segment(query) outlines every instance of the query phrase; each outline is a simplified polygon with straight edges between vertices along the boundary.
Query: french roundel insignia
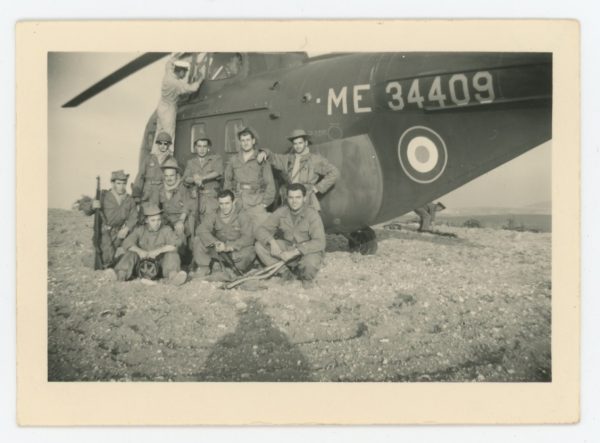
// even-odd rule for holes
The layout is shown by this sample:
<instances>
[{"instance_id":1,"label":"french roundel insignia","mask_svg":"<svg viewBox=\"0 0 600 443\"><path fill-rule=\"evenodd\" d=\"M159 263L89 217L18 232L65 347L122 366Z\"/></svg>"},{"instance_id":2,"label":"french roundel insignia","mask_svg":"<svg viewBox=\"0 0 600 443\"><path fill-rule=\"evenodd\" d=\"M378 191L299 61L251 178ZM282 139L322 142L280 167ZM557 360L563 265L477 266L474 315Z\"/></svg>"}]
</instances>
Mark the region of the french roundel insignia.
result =
<instances>
[{"instance_id":1,"label":"french roundel insignia","mask_svg":"<svg viewBox=\"0 0 600 443\"><path fill-rule=\"evenodd\" d=\"M441 136L431 129L423 126L415 126L406 130L401 136L398 143L398 154L401 167L409 178L418 183L431 183L441 176L445 169L447 162L447 151L445 143Z\"/></svg>"}]
</instances>

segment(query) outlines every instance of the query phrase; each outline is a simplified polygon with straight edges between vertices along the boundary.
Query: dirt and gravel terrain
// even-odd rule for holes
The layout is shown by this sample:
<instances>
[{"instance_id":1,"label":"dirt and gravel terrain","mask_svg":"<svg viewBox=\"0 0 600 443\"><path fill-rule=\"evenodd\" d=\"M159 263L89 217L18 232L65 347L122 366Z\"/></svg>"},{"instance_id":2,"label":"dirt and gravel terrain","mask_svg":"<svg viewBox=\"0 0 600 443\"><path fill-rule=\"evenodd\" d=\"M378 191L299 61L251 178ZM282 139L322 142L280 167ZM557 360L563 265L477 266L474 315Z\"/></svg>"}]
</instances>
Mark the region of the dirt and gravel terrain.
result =
<instances>
[{"instance_id":1,"label":"dirt and gravel terrain","mask_svg":"<svg viewBox=\"0 0 600 443\"><path fill-rule=\"evenodd\" d=\"M299 282L285 283L276 278L264 282L262 290L222 290L219 283L193 280L178 288L162 284L149 286L137 281L125 283L109 282L103 274L92 270L92 220L74 211L50 209L48 232L48 378L52 381L389 381L401 382L468 381L551 381L551 234L440 226L443 231L456 234L456 238L415 232L415 226L402 225L400 230L376 229L380 245L376 255L364 256L348 252L346 240L342 236L328 235L328 255L313 289L303 289Z\"/></svg>"}]
</instances>

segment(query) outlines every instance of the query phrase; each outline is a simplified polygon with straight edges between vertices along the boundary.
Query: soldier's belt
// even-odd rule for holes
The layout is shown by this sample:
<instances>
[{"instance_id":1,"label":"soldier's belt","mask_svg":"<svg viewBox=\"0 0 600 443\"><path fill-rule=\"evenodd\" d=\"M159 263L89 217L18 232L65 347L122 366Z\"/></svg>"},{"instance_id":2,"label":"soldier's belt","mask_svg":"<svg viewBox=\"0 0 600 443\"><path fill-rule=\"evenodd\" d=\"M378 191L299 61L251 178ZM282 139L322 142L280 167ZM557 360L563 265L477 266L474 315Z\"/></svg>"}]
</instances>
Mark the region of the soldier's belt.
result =
<instances>
[{"instance_id":1,"label":"soldier's belt","mask_svg":"<svg viewBox=\"0 0 600 443\"><path fill-rule=\"evenodd\" d=\"M256 191L260 189L260 187L259 186L255 184L243 183L239 183L238 185L238 189L241 190L251 190Z\"/></svg>"}]
</instances>

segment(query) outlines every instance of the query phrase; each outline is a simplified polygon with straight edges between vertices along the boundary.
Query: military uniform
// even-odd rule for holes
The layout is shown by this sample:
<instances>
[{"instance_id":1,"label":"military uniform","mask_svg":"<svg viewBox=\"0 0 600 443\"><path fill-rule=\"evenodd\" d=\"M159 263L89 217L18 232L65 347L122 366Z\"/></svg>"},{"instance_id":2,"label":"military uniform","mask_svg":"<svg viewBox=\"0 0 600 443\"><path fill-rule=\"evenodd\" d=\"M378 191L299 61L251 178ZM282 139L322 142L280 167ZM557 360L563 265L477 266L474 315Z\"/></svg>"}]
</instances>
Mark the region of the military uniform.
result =
<instances>
[{"instance_id":1,"label":"military uniform","mask_svg":"<svg viewBox=\"0 0 600 443\"><path fill-rule=\"evenodd\" d=\"M117 273L124 273L125 280L129 280L133 276L140 259L137 253L129 250L133 245L146 251L151 251L167 245L178 247L180 240L170 227L163 225L156 231L150 231L147 225L143 225L135 228L124 241L122 247L127 251L114 268ZM180 271L180 258L178 252L172 251L161 254L157 259L162 271L162 275L167 278Z\"/></svg>"},{"instance_id":2,"label":"military uniform","mask_svg":"<svg viewBox=\"0 0 600 443\"><path fill-rule=\"evenodd\" d=\"M154 201L163 182L163 173L161 168L167 160L174 158L168 153L161 162L159 158L156 154L149 154L143 158L140 167L139 172L134 182L134 189L140 189L142 194L141 199L142 202Z\"/></svg>"},{"instance_id":3,"label":"military uniform","mask_svg":"<svg viewBox=\"0 0 600 443\"><path fill-rule=\"evenodd\" d=\"M198 88L202 80L192 83L188 83L187 77L181 78L177 77L174 71L176 61L176 57L171 57L166 63L164 76L162 81L161 90L161 95L159 103L157 107L157 133L163 131L167 133L174 139L175 135L177 107L179 97L183 94L195 92Z\"/></svg>"},{"instance_id":4,"label":"military uniform","mask_svg":"<svg viewBox=\"0 0 600 443\"><path fill-rule=\"evenodd\" d=\"M111 190L102 191L100 204L104 215L103 219L101 240L102 262L106 265L110 265L113 263L120 241L117 237L118 232L125 226L127 226L129 234L136 225L138 220L138 214L137 207L134 200L130 195L126 194L119 196Z\"/></svg>"},{"instance_id":5,"label":"military uniform","mask_svg":"<svg viewBox=\"0 0 600 443\"><path fill-rule=\"evenodd\" d=\"M269 160L272 166L282 172L288 184L295 183L299 183L305 186L307 193L307 202L309 206L320 212L320 204L313 188L316 188L319 193L323 194L332 187L340 175L339 170L325 158L319 154L309 152L303 155L299 155L295 153L283 154L278 154L265 150L268 154Z\"/></svg>"},{"instance_id":6,"label":"military uniform","mask_svg":"<svg viewBox=\"0 0 600 443\"><path fill-rule=\"evenodd\" d=\"M204 157L195 156L188 161L183 175L183 179L186 185L190 186L194 185L194 175L198 174L203 177L213 174L218 174L218 177L203 182L202 186L197 189L199 200L198 210L200 218L204 216L215 212L218 208L217 196L220 188L220 183L219 178L223 175L224 169L222 157L216 154L209 154Z\"/></svg>"},{"instance_id":7,"label":"military uniform","mask_svg":"<svg viewBox=\"0 0 600 443\"><path fill-rule=\"evenodd\" d=\"M297 269L299 276L301 280L313 280L318 272L324 255L326 240L323 223L317 211L309 207L302 207L298 214L293 214L288 205L279 208L260 226L256 230L257 241L255 245L256 253L266 267L275 263L279 260L272 256L268 244L277 230L281 231L283 238L276 241L284 252L296 248L301 254L300 258L291 262L288 267Z\"/></svg>"},{"instance_id":8,"label":"military uniform","mask_svg":"<svg viewBox=\"0 0 600 443\"><path fill-rule=\"evenodd\" d=\"M159 206L162 210L164 223L173 228L178 221L184 221L184 233L179 236L179 243L178 247L183 248L188 244L187 239L194 235L196 215L197 211L197 201L191 195L190 190L183 185L180 180L179 184L170 191L168 191L164 183L155 195L153 202Z\"/></svg>"},{"instance_id":9,"label":"military uniform","mask_svg":"<svg viewBox=\"0 0 600 443\"><path fill-rule=\"evenodd\" d=\"M231 214L227 217L222 214L220 209L215 213L209 214L198 227L197 234L195 238L193 251L196 264L201 267L206 267L210 264L211 256L208 247L218 242L223 242L225 245L233 248L232 255L233 260L240 271L244 272L249 268L255 257L253 229L252 223L248 215L244 211L234 207Z\"/></svg>"},{"instance_id":10,"label":"military uniform","mask_svg":"<svg viewBox=\"0 0 600 443\"><path fill-rule=\"evenodd\" d=\"M249 215L255 226L260 225L267 217L266 207L270 205L274 200L275 194L275 185L270 165L266 162L259 164L256 158L257 151L253 150L252 154L248 160L244 161L243 153L241 152L232 156L225 167L224 180L225 178L224 189L228 189L235 193L237 204L241 206Z\"/></svg>"}]
</instances>

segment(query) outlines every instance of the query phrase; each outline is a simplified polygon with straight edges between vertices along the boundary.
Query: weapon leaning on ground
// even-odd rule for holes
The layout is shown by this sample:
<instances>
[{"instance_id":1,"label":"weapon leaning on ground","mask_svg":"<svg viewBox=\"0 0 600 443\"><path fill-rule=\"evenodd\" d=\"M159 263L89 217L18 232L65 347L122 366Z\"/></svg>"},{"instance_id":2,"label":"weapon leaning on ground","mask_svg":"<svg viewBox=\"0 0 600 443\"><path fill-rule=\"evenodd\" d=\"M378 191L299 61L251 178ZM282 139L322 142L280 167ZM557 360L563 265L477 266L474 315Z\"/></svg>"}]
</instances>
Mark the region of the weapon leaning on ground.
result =
<instances>
[{"instance_id":1,"label":"weapon leaning on ground","mask_svg":"<svg viewBox=\"0 0 600 443\"><path fill-rule=\"evenodd\" d=\"M104 266L102 258L101 242L102 230L102 208L97 208L94 212L94 223L93 244L95 251L94 269L99 270L104 269ZM101 197L100 178L98 175L96 178L97 183L96 190L96 200L100 201Z\"/></svg>"},{"instance_id":2,"label":"weapon leaning on ground","mask_svg":"<svg viewBox=\"0 0 600 443\"><path fill-rule=\"evenodd\" d=\"M225 289L231 289L248 281L255 280L261 280L269 278L282 268L286 263L285 261L281 260L263 269L250 271L240 278L236 280L226 284L222 287Z\"/></svg>"}]
</instances>

